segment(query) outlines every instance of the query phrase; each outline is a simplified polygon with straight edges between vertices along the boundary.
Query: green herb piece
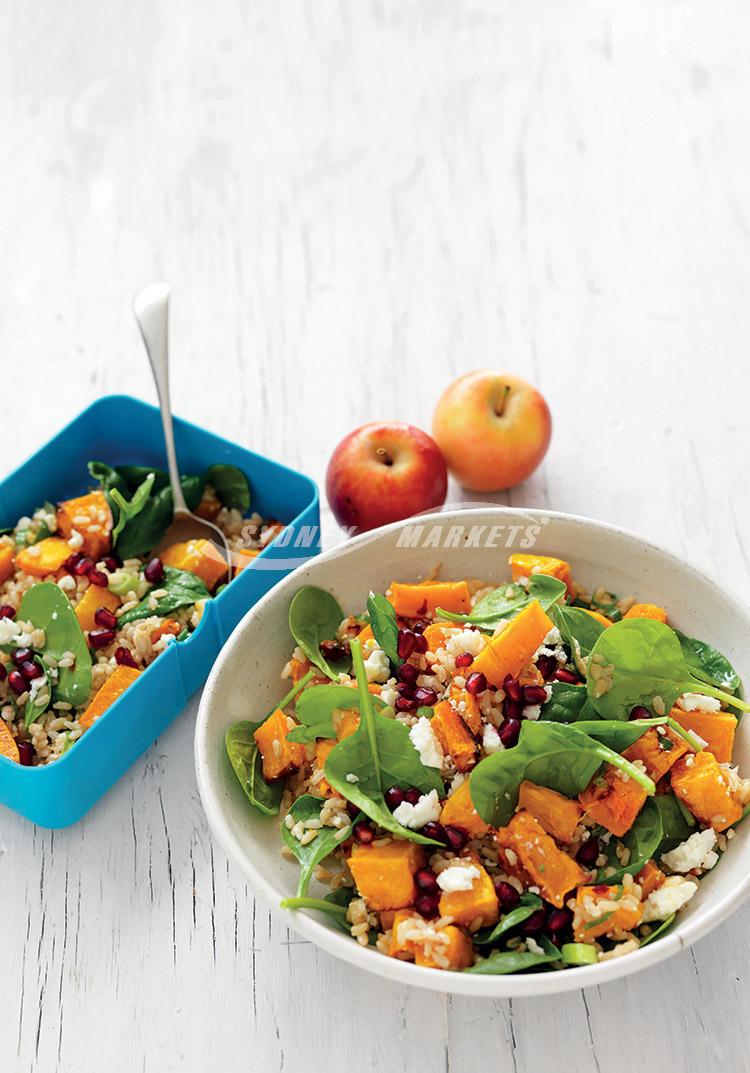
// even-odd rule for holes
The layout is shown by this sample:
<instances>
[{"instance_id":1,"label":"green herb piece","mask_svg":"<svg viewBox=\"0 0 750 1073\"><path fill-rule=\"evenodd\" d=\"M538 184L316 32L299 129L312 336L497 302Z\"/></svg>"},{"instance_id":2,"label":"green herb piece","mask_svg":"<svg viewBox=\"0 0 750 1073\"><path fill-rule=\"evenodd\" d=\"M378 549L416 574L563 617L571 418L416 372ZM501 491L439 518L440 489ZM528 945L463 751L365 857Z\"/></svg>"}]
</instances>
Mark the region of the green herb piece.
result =
<instances>
[{"instance_id":1,"label":"green herb piece","mask_svg":"<svg viewBox=\"0 0 750 1073\"><path fill-rule=\"evenodd\" d=\"M151 607L151 595L147 596L135 606L121 616L118 621L120 626L151 616L166 617L180 608L193 605L200 600L204 600L210 597L209 591L201 578L191 572L164 566L164 580L159 583L159 589L164 590L166 595L157 598L155 607Z\"/></svg>"},{"instance_id":2,"label":"green herb piece","mask_svg":"<svg viewBox=\"0 0 750 1073\"><path fill-rule=\"evenodd\" d=\"M301 694L296 705L296 717L300 725L289 732L288 740L298 743L308 743L320 738L336 738L336 731L333 721L333 716L336 710L360 710L360 698L357 690L349 686L331 684L310 687ZM385 709L387 705L378 697L373 697L374 706L379 710Z\"/></svg>"},{"instance_id":3,"label":"green herb piece","mask_svg":"<svg viewBox=\"0 0 750 1073\"><path fill-rule=\"evenodd\" d=\"M7 530L13 535L15 544L19 548L32 545L52 535L52 532L46 522L36 517L38 511L34 511L28 526ZM43 510L45 514L54 516L56 512L55 506L47 500L39 510Z\"/></svg>"},{"instance_id":4,"label":"green herb piece","mask_svg":"<svg viewBox=\"0 0 750 1073\"><path fill-rule=\"evenodd\" d=\"M571 967L576 966L580 966L597 963L598 959L598 955L596 947L592 944L586 943L572 942L563 944L561 948L561 959L564 965Z\"/></svg>"},{"instance_id":5,"label":"green herb piece","mask_svg":"<svg viewBox=\"0 0 750 1073\"><path fill-rule=\"evenodd\" d=\"M399 630L394 609L390 602L381 594L370 593L367 603L369 619L374 638L379 647L385 652L394 667L398 667L403 662L398 653L398 634Z\"/></svg>"},{"instance_id":6,"label":"green herb piece","mask_svg":"<svg viewBox=\"0 0 750 1073\"><path fill-rule=\"evenodd\" d=\"M542 900L536 895L527 892L521 895L519 905L515 908L502 916L499 922L495 925L478 929L472 936L473 941L475 945L489 945L494 943L505 934L522 923L537 910L542 907Z\"/></svg>"},{"instance_id":7,"label":"green herb piece","mask_svg":"<svg viewBox=\"0 0 750 1073\"><path fill-rule=\"evenodd\" d=\"M60 588L53 582L40 582L27 590L22 598L17 615L18 620L31 622L33 626L45 631L45 644L42 651L59 661L67 651L76 657L73 668L59 668L56 682L52 690L52 699L64 701L77 708L88 699L91 690L92 672L91 655L84 635L70 601Z\"/></svg>"},{"instance_id":8,"label":"green herb piece","mask_svg":"<svg viewBox=\"0 0 750 1073\"><path fill-rule=\"evenodd\" d=\"M618 596L600 587L592 594L590 602L591 608L598 611L603 614L613 622L622 620L622 613L619 606L619 600Z\"/></svg>"},{"instance_id":9,"label":"green herb piece","mask_svg":"<svg viewBox=\"0 0 750 1073\"><path fill-rule=\"evenodd\" d=\"M565 583L556 578L541 574L534 574L529 580L528 589L517 583L512 582L494 589L479 601L469 614L452 613L440 608L436 610L436 617L473 625L479 628L494 631L502 620L513 617L536 599L546 611L565 596L567 589Z\"/></svg>"},{"instance_id":10,"label":"green herb piece","mask_svg":"<svg viewBox=\"0 0 750 1073\"><path fill-rule=\"evenodd\" d=\"M347 672L350 666L349 659L331 663L321 654L320 645L322 641L334 640L344 615L339 603L331 593L314 586L304 586L295 595L291 602L289 612L289 628L293 638L309 660L330 679L336 681L341 673Z\"/></svg>"},{"instance_id":11,"label":"green herb piece","mask_svg":"<svg viewBox=\"0 0 750 1073\"><path fill-rule=\"evenodd\" d=\"M539 936L538 943L543 952L540 954L529 951L509 950L496 952L463 971L468 973L494 975L503 975L522 971L561 960L561 951L556 947L544 936Z\"/></svg>"},{"instance_id":12,"label":"green herb piece","mask_svg":"<svg viewBox=\"0 0 750 1073\"><path fill-rule=\"evenodd\" d=\"M329 827L319 827L314 839L303 845L293 834L287 825L286 816L281 826L282 839L300 863L301 868L297 891L297 895L301 897L306 894L316 866L324 859L333 853L351 832L352 823L343 828ZM321 798L306 793L295 800L287 814L295 823L312 819L319 819L324 802Z\"/></svg>"}]
</instances>

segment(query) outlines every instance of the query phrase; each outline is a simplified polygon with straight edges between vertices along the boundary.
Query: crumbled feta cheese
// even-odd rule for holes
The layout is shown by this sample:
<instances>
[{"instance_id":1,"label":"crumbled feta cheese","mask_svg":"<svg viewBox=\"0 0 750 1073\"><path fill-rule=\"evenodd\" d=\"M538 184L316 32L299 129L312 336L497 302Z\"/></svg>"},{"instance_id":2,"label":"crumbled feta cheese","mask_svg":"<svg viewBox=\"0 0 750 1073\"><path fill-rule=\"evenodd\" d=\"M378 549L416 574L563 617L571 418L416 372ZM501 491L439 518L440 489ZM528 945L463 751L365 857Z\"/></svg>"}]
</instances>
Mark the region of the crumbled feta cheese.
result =
<instances>
[{"instance_id":1,"label":"crumbled feta cheese","mask_svg":"<svg viewBox=\"0 0 750 1073\"><path fill-rule=\"evenodd\" d=\"M522 713L523 718L534 721L539 719L541 712L541 705L528 705L523 708Z\"/></svg>"},{"instance_id":2,"label":"crumbled feta cheese","mask_svg":"<svg viewBox=\"0 0 750 1073\"><path fill-rule=\"evenodd\" d=\"M383 650L379 648L375 648L364 662L365 670L368 682L386 682L390 675L390 664L387 656Z\"/></svg>"},{"instance_id":3,"label":"crumbled feta cheese","mask_svg":"<svg viewBox=\"0 0 750 1073\"><path fill-rule=\"evenodd\" d=\"M412 829L419 829L429 822L438 821L441 810L441 806L436 789L427 794L421 795L415 806L404 800L393 812L393 816L402 826Z\"/></svg>"},{"instance_id":4,"label":"crumbled feta cheese","mask_svg":"<svg viewBox=\"0 0 750 1073\"><path fill-rule=\"evenodd\" d=\"M2 618L0 621L0 644L9 644L15 640L19 631L19 626L12 618Z\"/></svg>"},{"instance_id":5,"label":"crumbled feta cheese","mask_svg":"<svg viewBox=\"0 0 750 1073\"><path fill-rule=\"evenodd\" d=\"M719 700L714 698L697 693L687 692L677 699L679 706L685 711L693 711L716 712L720 710L721 706Z\"/></svg>"},{"instance_id":6,"label":"crumbled feta cheese","mask_svg":"<svg viewBox=\"0 0 750 1073\"><path fill-rule=\"evenodd\" d=\"M475 865L471 864L467 865L455 863L442 870L437 877L437 883L441 890L447 893L452 893L471 890L475 879L480 878L481 873Z\"/></svg>"},{"instance_id":7,"label":"crumbled feta cheese","mask_svg":"<svg viewBox=\"0 0 750 1073\"><path fill-rule=\"evenodd\" d=\"M398 697L398 693L395 687L388 684L381 690L380 698L386 706L393 708Z\"/></svg>"},{"instance_id":8,"label":"crumbled feta cheese","mask_svg":"<svg viewBox=\"0 0 750 1073\"><path fill-rule=\"evenodd\" d=\"M420 717L410 730L409 735L413 745L417 750L424 765L430 767L441 768L444 755L442 747L433 730L429 719L425 717Z\"/></svg>"},{"instance_id":9,"label":"crumbled feta cheese","mask_svg":"<svg viewBox=\"0 0 750 1073\"><path fill-rule=\"evenodd\" d=\"M448 654L454 657L467 652L472 655L478 655L486 645L486 639L480 631L472 629L464 629L452 633L447 639L445 643L445 648Z\"/></svg>"},{"instance_id":10,"label":"crumbled feta cheese","mask_svg":"<svg viewBox=\"0 0 750 1073\"><path fill-rule=\"evenodd\" d=\"M706 870L714 867L718 860L718 854L713 850L718 840L715 831L711 828L693 833L688 839L670 851L663 854L661 859L673 872L685 873L698 868Z\"/></svg>"},{"instance_id":11,"label":"crumbled feta cheese","mask_svg":"<svg viewBox=\"0 0 750 1073\"><path fill-rule=\"evenodd\" d=\"M644 904L643 923L665 920L680 909L691 899L698 889L697 884L680 876L676 875L668 877L662 886L650 894Z\"/></svg>"},{"instance_id":12,"label":"crumbled feta cheese","mask_svg":"<svg viewBox=\"0 0 750 1073\"><path fill-rule=\"evenodd\" d=\"M561 635L557 627L553 627L544 638L544 644L550 646L558 645L562 643Z\"/></svg>"},{"instance_id":13,"label":"crumbled feta cheese","mask_svg":"<svg viewBox=\"0 0 750 1073\"><path fill-rule=\"evenodd\" d=\"M346 779L347 783L354 784L359 782L359 776L354 773L346 773Z\"/></svg>"},{"instance_id":14,"label":"crumbled feta cheese","mask_svg":"<svg viewBox=\"0 0 750 1073\"><path fill-rule=\"evenodd\" d=\"M485 753L490 755L499 751L504 748L498 732L495 727L488 723L484 727L483 731L482 744Z\"/></svg>"}]
</instances>

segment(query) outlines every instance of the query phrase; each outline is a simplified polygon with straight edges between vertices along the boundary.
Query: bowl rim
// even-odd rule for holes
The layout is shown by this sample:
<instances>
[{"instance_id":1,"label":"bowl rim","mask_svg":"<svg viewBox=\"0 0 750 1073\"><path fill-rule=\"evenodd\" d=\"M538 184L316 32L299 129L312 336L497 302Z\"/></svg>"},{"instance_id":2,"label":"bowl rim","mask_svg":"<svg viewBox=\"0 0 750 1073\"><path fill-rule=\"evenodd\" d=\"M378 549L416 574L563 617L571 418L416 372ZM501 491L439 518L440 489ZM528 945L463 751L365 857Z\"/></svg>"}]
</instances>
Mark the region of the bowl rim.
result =
<instances>
[{"instance_id":1,"label":"bowl rim","mask_svg":"<svg viewBox=\"0 0 750 1073\"><path fill-rule=\"evenodd\" d=\"M253 618L297 583L296 569L268 592L243 616L221 651L206 682L196 720L194 744L196 777L201 800L212 835L258 894L268 901L276 913L285 913L287 925L335 957L394 982L439 992L489 998L543 996L595 986L646 969L690 946L722 922L750 896L750 874L746 875L728 894L707 908L701 919L679 922L659 941L624 956L571 970L535 974L486 976L461 972L441 972L385 956L361 945L302 910L280 910L279 902L282 895L248 857L246 844L235 836L223 816L221 797L212 789L205 743L214 694L226 663ZM308 570L355 551L370 541L407 525L458 521L462 516L484 514L494 517L523 514L536 521L547 517L610 532L662 557L715 588L723 603L750 628L750 608L709 574L665 548L622 527L575 514L537 508L469 505L459 508L415 516L358 535L305 563Z\"/></svg>"}]
</instances>

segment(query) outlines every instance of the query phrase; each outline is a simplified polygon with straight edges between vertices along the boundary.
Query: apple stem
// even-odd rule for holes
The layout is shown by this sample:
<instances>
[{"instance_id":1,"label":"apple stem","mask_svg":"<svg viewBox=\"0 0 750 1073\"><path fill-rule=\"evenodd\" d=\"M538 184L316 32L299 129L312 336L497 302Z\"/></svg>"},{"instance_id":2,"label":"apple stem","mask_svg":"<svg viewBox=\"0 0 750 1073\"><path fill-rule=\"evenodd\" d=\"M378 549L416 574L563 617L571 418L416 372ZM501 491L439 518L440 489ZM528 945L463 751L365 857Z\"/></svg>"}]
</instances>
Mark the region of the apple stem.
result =
<instances>
[{"instance_id":1,"label":"apple stem","mask_svg":"<svg viewBox=\"0 0 750 1073\"><path fill-rule=\"evenodd\" d=\"M387 466L393 466L393 460L385 448L379 446L376 450L376 454L378 455L381 462Z\"/></svg>"},{"instance_id":2,"label":"apple stem","mask_svg":"<svg viewBox=\"0 0 750 1073\"><path fill-rule=\"evenodd\" d=\"M506 384L503 389L503 393L495 409L495 412L498 417L503 416L505 409L508 397L511 391L511 386Z\"/></svg>"}]
</instances>

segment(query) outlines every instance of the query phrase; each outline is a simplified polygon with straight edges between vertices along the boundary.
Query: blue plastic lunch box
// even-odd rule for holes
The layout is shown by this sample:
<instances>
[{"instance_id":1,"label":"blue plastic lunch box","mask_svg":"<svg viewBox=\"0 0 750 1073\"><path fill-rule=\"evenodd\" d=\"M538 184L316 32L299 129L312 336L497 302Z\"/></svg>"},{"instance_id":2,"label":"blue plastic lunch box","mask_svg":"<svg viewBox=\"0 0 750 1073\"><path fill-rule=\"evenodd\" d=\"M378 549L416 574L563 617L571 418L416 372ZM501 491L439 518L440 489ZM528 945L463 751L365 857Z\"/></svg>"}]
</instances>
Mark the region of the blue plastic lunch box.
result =
<instances>
[{"instance_id":1,"label":"blue plastic lunch box","mask_svg":"<svg viewBox=\"0 0 750 1073\"><path fill-rule=\"evenodd\" d=\"M181 712L191 695L203 684L222 646L245 612L292 568L320 552L319 502L316 484L305 476L182 420L175 420L176 449L183 472L201 472L213 463L231 463L243 469L250 481L252 510L290 525L286 533L273 542L215 598L207 602L199 627L185 640L172 643L67 753L49 765L26 768L0 755L0 802L42 827L60 828L78 821ZM83 493L90 484L86 463L93 459L113 464L137 463L166 468L159 410L129 396L106 396L88 408L0 484L0 527L11 525L46 500L57 501Z\"/></svg>"}]
</instances>

